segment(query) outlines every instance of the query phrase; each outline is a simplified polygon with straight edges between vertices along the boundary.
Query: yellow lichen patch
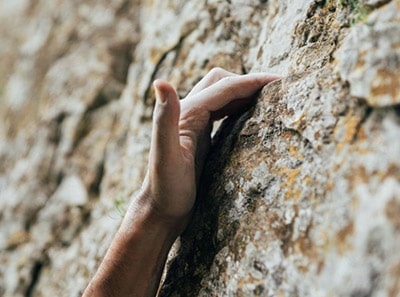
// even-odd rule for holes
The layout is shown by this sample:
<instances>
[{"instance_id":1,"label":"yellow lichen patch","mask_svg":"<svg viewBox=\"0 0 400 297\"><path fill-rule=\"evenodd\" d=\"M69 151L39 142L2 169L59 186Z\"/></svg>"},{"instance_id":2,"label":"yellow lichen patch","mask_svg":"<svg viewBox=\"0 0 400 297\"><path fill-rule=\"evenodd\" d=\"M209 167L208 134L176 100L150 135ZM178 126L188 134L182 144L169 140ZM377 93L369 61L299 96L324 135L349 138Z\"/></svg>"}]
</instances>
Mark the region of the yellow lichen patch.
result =
<instances>
[{"instance_id":1,"label":"yellow lichen patch","mask_svg":"<svg viewBox=\"0 0 400 297\"><path fill-rule=\"evenodd\" d=\"M357 140L359 141L363 141L367 140L367 134L365 130L365 127L361 126L360 128L359 126L359 129L357 133Z\"/></svg>"},{"instance_id":2,"label":"yellow lichen patch","mask_svg":"<svg viewBox=\"0 0 400 297\"><path fill-rule=\"evenodd\" d=\"M294 170L290 170L287 174L288 181L289 183L293 183L297 180L296 179L299 175L300 174L300 170L298 169L292 169Z\"/></svg>"},{"instance_id":3,"label":"yellow lichen patch","mask_svg":"<svg viewBox=\"0 0 400 297\"><path fill-rule=\"evenodd\" d=\"M285 296L285 292L281 289L277 292L276 296L278 297L282 297Z\"/></svg>"},{"instance_id":4,"label":"yellow lichen patch","mask_svg":"<svg viewBox=\"0 0 400 297\"><path fill-rule=\"evenodd\" d=\"M351 190L355 188L358 184L366 184L368 183L371 176L373 176L373 174L370 174L367 172L365 167L360 165L352 170L349 174L347 179L349 183L349 187Z\"/></svg>"},{"instance_id":5,"label":"yellow lichen patch","mask_svg":"<svg viewBox=\"0 0 400 297\"><path fill-rule=\"evenodd\" d=\"M359 147L357 150L357 153L361 155L366 155L370 153L370 152L371 151L366 148Z\"/></svg>"},{"instance_id":6,"label":"yellow lichen patch","mask_svg":"<svg viewBox=\"0 0 400 297\"><path fill-rule=\"evenodd\" d=\"M400 169L398 165L394 164L390 164L387 169L383 172L379 172L377 175L381 181L383 181L390 177L399 179L400 177Z\"/></svg>"},{"instance_id":7,"label":"yellow lichen patch","mask_svg":"<svg viewBox=\"0 0 400 297\"><path fill-rule=\"evenodd\" d=\"M286 189L285 195L285 199L293 199L297 201L301 198L301 192L300 188L296 187L295 186L295 185L299 185L298 178L298 177L300 173L300 169L298 168L294 169L284 168L280 170L279 174L286 177L281 187L282 189Z\"/></svg>"},{"instance_id":8,"label":"yellow lichen patch","mask_svg":"<svg viewBox=\"0 0 400 297\"><path fill-rule=\"evenodd\" d=\"M292 157L297 159L300 160L304 160L304 155L300 154L299 151L299 147L297 146L290 145L289 148L289 152Z\"/></svg>"},{"instance_id":9,"label":"yellow lichen patch","mask_svg":"<svg viewBox=\"0 0 400 297\"><path fill-rule=\"evenodd\" d=\"M296 188L298 189L288 189L286 193L285 194L285 199L293 199L297 201L301 198L301 193L302 193L300 189Z\"/></svg>"},{"instance_id":10,"label":"yellow lichen patch","mask_svg":"<svg viewBox=\"0 0 400 297\"><path fill-rule=\"evenodd\" d=\"M368 52L368 51L364 49L365 50L361 50L358 55L357 63L355 69L357 70L364 69L365 65L365 58Z\"/></svg>"},{"instance_id":11,"label":"yellow lichen patch","mask_svg":"<svg viewBox=\"0 0 400 297\"><path fill-rule=\"evenodd\" d=\"M161 57L170 51L174 46L174 44L168 44L170 45L165 45L162 47L152 47L150 50L150 58L152 63L156 64L160 62Z\"/></svg>"},{"instance_id":12,"label":"yellow lichen patch","mask_svg":"<svg viewBox=\"0 0 400 297\"><path fill-rule=\"evenodd\" d=\"M400 103L400 80L398 75L398 71L394 72L383 69L379 69L377 72L375 77L371 84L371 90L370 97L366 99L371 105L378 106L392 104L396 104Z\"/></svg>"},{"instance_id":13,"label":"yellow lichen patch","mask_svg":"<svg viewBox=\"0 0 400 297\"><path fill-rule=\"evenodd\" d=\"M345 142L346 144L351 142L356 132L358 125L360 121L360 118L356 117L351 117L347 123L347 127L345 136L343 140L344 144Z\"/></svg>"},{"instance_id":14,"label":"yellow lichen patch","mask_svg":"<svg viewBox=\"0 0 400 297\"><path fill-rule=\"evenodd\" d=\"M297 254L301 254L313 260L317 260L318 255L318 251L317 248L308 237L309 236L305 236L300 238L295 241L293 246L294 250ZM308 271L308 267L303 267L302 269L305 273L307 269Z\"/></svg>"},{"instance_id":15,"label":"yellow lichen patch","mask_svg":"<svg viewBox=\"0 0 400 297\"><path fill-rule=\"evenodd\" d=\"M337 245L338 250L340 253L344 253L346 251L350 250L352 246L351 245L348 241L348 237L352 235L354 232L354 226L352 222L338 232L336 238Z\"/></svg>"},{"instance_id":16,"label":"yellow lichen patch","mask_svg":"<svg viewBox=\"0 0 400 297\"><path fill-rule=\"evenodd\" d=\"M284 131L280 136L284 139L289 140L293 138L293 132L289 131Z\"/></svg>"},{"instance_id":17,"label":"yellow lichen patch","mask_svg":"<svg viewBox=\"0 0 400 297\"><path fill-rule=\"evenodd\" d=\"M11 249L15 248L20 245L28 241L29 241L30 238L29 233L28 234L25 230L21 230L11 234L8 239L7 245L7 249Z\"/></svg>"},{"instance_id":18,"label":"yellow lichen patch","mask_svg":"<svg viewBox=\"0 0 400 297\"><path fill-rule=\"evenodd\" d=\"M400 49L400 41L399 43L395 43L391 45L391 49L396 50L396 49Z\"/></svg>"},{"instance_id":19,"label":"yellow lichen patch","mask_svg":"<svg viewBox=\"0 0 400 297\"><path fill-rule=\"evenodd\" d=\"M159 60L163 53L162 52L160 49L152 48L151 47L150 56L151 61L155 64L157 64Z\"/></svg>"},{"instance_id":20,"label":"yellow lichen patch","mask_svg":"<svg viewBox=\"0 0 400 297\"><path fill-rule=\"evenodd\" d=\"M395 227L395 228L400 230L400 200L393 197L386 205L385 209L385 213L388 219Z\"/></svg>"},{"instance_id":21,"label":"yellow lichen patch","mask_svg":"<svg viewBox=\"0 0 400 297\"><path fill-rule=\"evenodd\" d=\"M339 151L343 150L343 148L347 147L347 144L351 143L359 129L359 124L361 120L361 116L350 113L346 117L340 126L343 126L341 127L342 129L344 124L345 128L345 132L343 136L341 136L341 138L339 142L336 146L337 150ZM337 127L339 128L339 124Z\"/></svg>"},{"instance_id":22,"label":"yellow lichen patch","mask_svg":"<svg viewBox=\"0 0 400 297\"><path fill-rule=\"evenodd\" d=\"M331 180L327 182L326 189L327 191L331 191L333 188L333 184L334 186L333 181L332 182Z\"/></svg>"}]
</instances>

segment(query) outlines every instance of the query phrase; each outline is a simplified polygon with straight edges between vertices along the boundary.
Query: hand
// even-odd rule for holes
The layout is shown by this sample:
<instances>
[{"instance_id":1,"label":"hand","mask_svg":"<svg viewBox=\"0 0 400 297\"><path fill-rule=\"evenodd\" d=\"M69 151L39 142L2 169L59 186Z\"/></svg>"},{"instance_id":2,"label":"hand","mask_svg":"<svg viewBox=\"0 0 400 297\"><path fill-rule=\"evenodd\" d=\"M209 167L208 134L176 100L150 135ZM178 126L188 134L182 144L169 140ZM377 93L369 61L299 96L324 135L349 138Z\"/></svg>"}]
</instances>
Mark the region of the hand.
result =
<instances>
[{"instance_id":1,"label":"hand","mask_svg":"<svg viewBox=\"0 0 400 297\"><path fill-rule=\"evenodd\" d=\"M170 248L176 238L186 227L195 203L196 189L209 147L211 127L214 120L228 116L241 110L252 101L252 96L262 87L279 77L261 73L257 74L237 75L216 67L203 78L183 100L179 101L177 94L173 87L162 79L154 82L156 93L156 104L154 112L154 122L148 169L141 193L132 201L124 220L95 276L84 293L84 297L103 296L155 296L164 265Z\"/></svg>"},{"instance_id":2,"label":"hand","mask_svg":"<svg viewBox=\"0 0 400 297\"><path fill-rule=\"evenodd\" d=\"M138 203L150 205L154 212L167 221L171 222L179 235L187 225L195 202L196 190L210 143L210 134L213 121L238 112L251 102L255 93L262 87L279 77L263 73L238 75L216 67L202 79L184 99L180 101L174 88L164 80L155 80L154 86L156 93L156 103L154 112L152 138L149 161L148 170Z\"/></svg>"}]
</instances>

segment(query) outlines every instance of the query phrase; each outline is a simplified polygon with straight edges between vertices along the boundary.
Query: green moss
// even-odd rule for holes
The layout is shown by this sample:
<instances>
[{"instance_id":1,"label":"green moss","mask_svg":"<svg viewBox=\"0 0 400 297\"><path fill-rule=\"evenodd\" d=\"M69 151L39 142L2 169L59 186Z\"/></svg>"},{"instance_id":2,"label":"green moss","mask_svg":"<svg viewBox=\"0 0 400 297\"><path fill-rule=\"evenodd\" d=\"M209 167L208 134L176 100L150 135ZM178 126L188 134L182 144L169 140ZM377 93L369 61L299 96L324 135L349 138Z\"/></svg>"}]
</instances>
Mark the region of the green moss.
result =
<instances>
[{"instance_id":1,"label":"green moss","mask_svg":"<svg viewBox=\"0 0 400 297\"><path fill-rule=\"evenodd\" d=\"M358 0L340 0L340 5L343 7L349 7L351 12L350 21L350 25L354 25L360 22L363 22L373 9L370 7L363 4Z\"/></svg>"}]
</instances>

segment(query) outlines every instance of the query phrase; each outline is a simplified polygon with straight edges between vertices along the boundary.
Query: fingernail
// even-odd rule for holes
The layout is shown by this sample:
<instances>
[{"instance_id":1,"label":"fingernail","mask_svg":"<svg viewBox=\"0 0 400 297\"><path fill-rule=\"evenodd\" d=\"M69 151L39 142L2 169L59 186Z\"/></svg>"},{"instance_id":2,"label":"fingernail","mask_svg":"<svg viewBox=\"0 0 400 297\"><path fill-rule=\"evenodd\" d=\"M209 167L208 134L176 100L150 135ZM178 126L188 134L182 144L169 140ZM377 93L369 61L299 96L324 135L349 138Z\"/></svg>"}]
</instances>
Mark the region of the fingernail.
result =
<instances>
[{"instance_id":1,"label":"fingernail","mask_svg":"<svg viewBox=\"0 0 400 297\"><path fill-rule=\"evenodd\" d=\"M166 99L164 95L160 89L158 85L158 80L157 80L153 82L153 86L155 90L156 99L160 101L160 103L165 103L166 101Z\"/></svg>"}]
</instances>

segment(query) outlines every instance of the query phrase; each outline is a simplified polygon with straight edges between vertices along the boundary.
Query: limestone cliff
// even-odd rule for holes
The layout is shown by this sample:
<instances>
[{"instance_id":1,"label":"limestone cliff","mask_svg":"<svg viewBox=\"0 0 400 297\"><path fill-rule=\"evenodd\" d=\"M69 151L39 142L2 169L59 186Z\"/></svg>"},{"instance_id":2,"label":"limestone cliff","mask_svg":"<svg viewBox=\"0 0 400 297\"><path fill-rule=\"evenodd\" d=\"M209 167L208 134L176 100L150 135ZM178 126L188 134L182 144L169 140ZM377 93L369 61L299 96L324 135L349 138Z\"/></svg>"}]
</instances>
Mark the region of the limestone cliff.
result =
<instances>
[{"instance_id":1,"label":"limestone cliff","mask_svg":"<svg viewBox=\"0 0 400 297\"><path fill-rule=\"evenodd\" d=\"M225 121L215 136L201 185L194 220L171 252L160 296L400 296L400 0L292 0L288 1L234 0L151 0L147 1L131 0L35 0L0 0L0 296L79 296L102 258L121 220L121 215L129 199L141 184L147 160L154 97L150 85L155 78L164 78L176 85L182 98L211 67L219 66L238 73L270 71L285 77L263 89L254 107L243 115Z\"/></svg>"}]
</instances>

